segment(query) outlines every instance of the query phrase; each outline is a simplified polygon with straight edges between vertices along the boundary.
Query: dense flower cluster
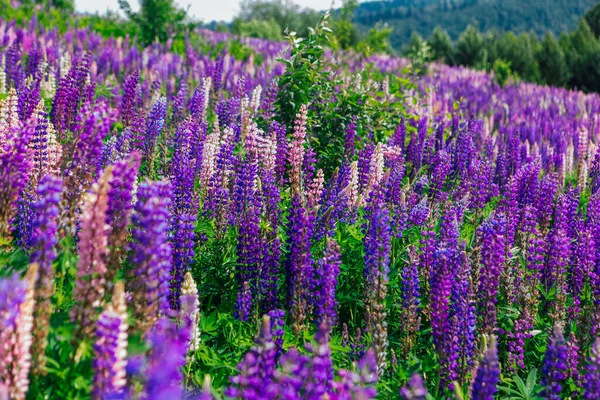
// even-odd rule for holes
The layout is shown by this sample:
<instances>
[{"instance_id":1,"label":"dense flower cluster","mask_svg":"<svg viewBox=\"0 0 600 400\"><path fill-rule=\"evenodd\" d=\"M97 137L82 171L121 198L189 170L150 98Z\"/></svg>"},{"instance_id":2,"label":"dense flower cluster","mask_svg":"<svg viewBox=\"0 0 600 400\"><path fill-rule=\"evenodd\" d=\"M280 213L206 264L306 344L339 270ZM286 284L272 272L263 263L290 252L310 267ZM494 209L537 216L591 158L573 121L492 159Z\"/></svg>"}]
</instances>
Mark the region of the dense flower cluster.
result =
<instances>
[{"instance_id":1,"label":"dense flower cluster","mask_svg":"<svg viewBox=\"0 0 600 400\"><path fill-rule=\"evenodd\" d=\"M476 399L491 399L516 390L519 378L536 367L544 398L599 398L600 309L600 95L514 82L501 87L485 72L431 64L424 75L404 75L411 62L390 56L335 52L299 39L291 45L198 30L201 42L178 38L177 53L173 41L142 48L132 39L104 39L85 27L49 31L33 19L28 27L0 22L0 398L208 398L224 395L244 399L374 399L377 381L382 378L381 397L392 396L390 389L406 399L449 398L456 389ZM304 87L311 78L327 84Z\"/></svg>"}]
</instances>

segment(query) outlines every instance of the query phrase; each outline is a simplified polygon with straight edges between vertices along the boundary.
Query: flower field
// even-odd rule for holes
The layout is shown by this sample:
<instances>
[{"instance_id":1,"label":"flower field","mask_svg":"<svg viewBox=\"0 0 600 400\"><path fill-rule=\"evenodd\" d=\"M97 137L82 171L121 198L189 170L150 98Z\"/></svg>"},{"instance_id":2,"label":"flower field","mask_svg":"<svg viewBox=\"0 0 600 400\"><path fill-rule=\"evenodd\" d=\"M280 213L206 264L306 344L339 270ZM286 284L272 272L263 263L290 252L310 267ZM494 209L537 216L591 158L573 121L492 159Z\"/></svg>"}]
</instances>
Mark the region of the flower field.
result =
<instances>
[{"instance_id":1,"label":"flower field","mask_svg":"<svg viewBox=\"0 0 600 400\"><path fill-rule=\"evenodd\" d=\"M0 21L0 400L9 399L495 399L600 399L600 96L523 83L501 86L486 72L432 64L423 72L404 58L328 51L327 17L304 39L291 34L286 44L199 30L179 51L158 43L144 49L130 39L103 38L88 29L48 30L34 21L25 26Z\"/></svg>"}]
</instances>

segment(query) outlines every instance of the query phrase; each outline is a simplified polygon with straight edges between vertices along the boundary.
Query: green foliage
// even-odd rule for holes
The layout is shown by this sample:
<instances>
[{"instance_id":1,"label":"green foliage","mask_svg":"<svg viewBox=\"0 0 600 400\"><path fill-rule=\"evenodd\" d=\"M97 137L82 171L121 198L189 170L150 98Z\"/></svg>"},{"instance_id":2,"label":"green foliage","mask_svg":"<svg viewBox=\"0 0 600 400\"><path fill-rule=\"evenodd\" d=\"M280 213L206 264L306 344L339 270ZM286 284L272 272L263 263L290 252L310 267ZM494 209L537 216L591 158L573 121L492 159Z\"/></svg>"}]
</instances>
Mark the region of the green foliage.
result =
<instances>
[{"instance_id":1,"label":"green foliage","mask_svg":"<svg viewBox=\"0 0 600 400\"><path fill-rule=\"evenodd\" d=\"M335 66L326 64L324 57L325 47L330 43L333 33L328 26L330 14L326 13L316 28L310 28L308 38L301 38L291 32L288 37L291 48L291 58L282 60L286 67L284 74L279 79L279 91L276 104L280 118L288 126L288 133L292 130L296 114L302 104L308 106L308 126L312 127L308 135L311 144L317 155L319 167L323 169L326 178L332 175L343 159L345 128L354 115L363 129L373 125L384 131L394 129L401 115L394 107L399 107L399 102L392 103L376 100L369 96L369 86L364 84L352 84L342 81L339 72L334 72ZM390 76L390 90L399 96L400 83ZM368 82L370 75L379 73L368 69L361 77L357 77L358 82ZM374 75L373 78L383 78Z\"/></svg>"},{"instance_id":2,"label":"green foliage","mask_svg":"<svg viewBox=\"0 0 600 400\"><path fill-rule=\"evenodd\" d=\"M495 77L500 86L504 86L508 81L512 74L511 67L511 62L500 59L496 59L493 65L493 69Z\"/></svg>"},{"instance_id":3,"label":"green foliage","mask_svg":"<svg viewBox=\"0 0 600 400\"><path fill-rule=\"evenodd\" d=\"M269 21L253 19L247 22L245 22L238 18L233 21L232 28L232 32L243 37L251 37L277 41L281 39L281 26L273 19L267 20Z\"/></svg>"},{"instance_id":4,"label":"green foliage","mask_svg":"<svg viewBox=\"0 0 600 400\"><path fill-rule=\"evenodd\" d=\"M132 10L128 0L118 0L120 8L137 27L139 32L139 38L142 44L148 45L157 40L164 43L173 33L182 33L184 28L184 21L186 18L186 12L176 7L174 0L140 0L140 9L137 13Z\"/></svg>"},{"instance_id":5,"label":"green foliage","mask_svg":"<svg viewBox=\"0 0 600 400\"><path fill-rule=\"evenodd\" d=\"M540 396L542 388L537 382L537 369L533 367L530 371L525 382L517 375L516 375L511 379L504 382L510 386L500 386L500 390L505 394L502 398L509 400L540 400L544 398Z\"/></svg>"},{"instance_id":6,"label":"green foliage","mask_svg":"<svg viewBox=\"0 0 600 400\"><path fill-rule=\"evenodd\" d=\"M431 49L433 59L441 61L450 64L454 63L455 57L455 53L454 46L450 37L447 32L442 30L438 25L434 30L432 35L428 41L428 43Z\"/></svg>"},{"instance_id":7,"label":"green foliage","mask_svg":"<svg viewBox=\"0 0 600 400\"><path fill-rule=\"evenodd\" d=\"M381 53L385 53L389 54L393 52L389 42L389 38L393 30L386 25L380 26L379 25L369 30L368 34L357 44L356 49L367 57L372 54Z\"/></svg>"},{"instance_id":8,"label":"green foliage","mask_svg":"<svg viewBox=\"0 0 600 400\"><path fill-rule=\"evenodd\" d=\"M484 58L484 40L482 35L477 28L470 24L465 31L460 36L457 41L455 58L456 64L468 66L481 62Z\"/></svg>"},{"instance_id":9,"label":"green foliage","mask_svg":"<svg viewBox=\"0 0 600 400\"><path fill-rule=\"evenodd\" d=\"M352 24L352 19L354 11L358 5L357 0L344 0L338 17L333 20L332 27L334 35L332 43L335 49L347 49L355 47L357 45L359 36L356 27Z\"/></svg>"},{"instance_id":10,"label":"green foliage","mask_svg":"<svg viewBox=\"0 0 600 400\"><path fill-rule=\"evenodd\" d=\"M599 3L590 9L585 13L584 18L589 26L591 30L595 35L596 37L600 37L600 3Z\"/></svg>"},{"instance_id":11,"label":"green foliage","mask_svg":"<svg viewBox=\"0 0 600 400\"><path fill-rule=\"evenodd\" d=\"M541 41L540 48L536 56L536 60L539 67L539 71L543 81L546 84L560 87L565 86L569 79L569 68L563 51L558 42L552 33L548 32Z\"/></svg>"},{"instance_id":12,"label":"green foliage","mask_svg":"<svg viewBox=\"0 0 600 400\"><path fill-rule=\"evenodd\" d=\"M240 5L239 19L243 22L249 22L253 20L264 21L276 21L281 28L283 33L287 30L290 32L296 32L302 36L308 35L308 28L316 25L321 18L321 14L313 10L307 9L302 9L291 0L243 0Z\"/></svg>"},{"instance_id":13,"label":"green foliage","mask_svg":"<svg viewBox=\"0 0 600 400\"><path fill-rule=\"evenodd\" d=\"M383 0L377 1L361 2L356 11L355 20L361 32L366 32L377 23L386 23L394 30L390 40L393 47L398 50L409 41L411 35L415 32L426 38L430 36L436 26L440 26L449 33L450 37L454 40L475 20L482 31L496 30L500 32L511 31L518 33L532 31L541 37L549 29L558 35L562 31L575 29L578 21L589 8L597 4L598 0L442 0Z\"/></svg>"},{"instance_id":14,"label":"green foliage","mask_svg":"<svg viewBox=\"0 0 600 400\"><path fill-rule=\"evenodd\" d=\"M415 33L412 37L408 45L408 49L405 54L410 59L412 63L413 69L416 73L422 74L426 72L426 63L433 59L433 54L430 47L426 41L419 35Z\"/></svg>"},{"instance_id":15,"label":"green foliage","mask_svg":"<svg viewBox=\"0 0 600 400\"><path fill-rule=\"evenodd\" d=\"M577 88L587 92L600 92L600 71L598 67L600 60L600 42L584 17L573 32L561 34L558 41L549 30L540 42L533 32L517 34L511 32L501 33L494 31L483 33L471 25L462 33L456 43L452 43L449 34L438 27L428 41L431 50L431 59L455 65L461 65L478 69L494 70L500 83L505 84L509 76L518 77L529 82L542 83L559 87ZM414 60L422 39L415 33L403 54Z\"/></svg>"}]
</instances>

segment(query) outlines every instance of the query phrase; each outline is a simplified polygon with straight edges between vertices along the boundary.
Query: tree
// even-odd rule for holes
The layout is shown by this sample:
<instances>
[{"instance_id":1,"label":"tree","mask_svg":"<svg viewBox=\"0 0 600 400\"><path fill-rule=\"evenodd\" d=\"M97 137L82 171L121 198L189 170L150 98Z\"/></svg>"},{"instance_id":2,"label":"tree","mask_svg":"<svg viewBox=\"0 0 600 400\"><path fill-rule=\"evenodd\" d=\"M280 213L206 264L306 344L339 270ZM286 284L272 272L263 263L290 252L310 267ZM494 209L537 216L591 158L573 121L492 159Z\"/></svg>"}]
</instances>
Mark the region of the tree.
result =
<instances>
[{"instance_id":1,"label":"tree","mask_svg":"<svg viewBox=\"0 0 600 400\"><path fill-rule=\"evenodd\" d=\"M600 3L599 3L587 11L583 17L596 37L600 37Z\"/></svg>"},{"instance_id":2,"label":"tree","mask_svg":"<svg viewBox=\"0 0 600 400\"><path fill-rule=\"evenodd\" d=\"M354 11L358 5L357 0L344 0L338 16L333 22L332 25L336 47L340 49L348 49L357 45L359 38L358 32L352 21Z\"/></svg>"},{"instance_id":3,"label":"tree","mask_svg":"<svg viewBox=\"0 0 600 400\"><path fill-rule=\"evenodd\" d=\"M565 86L569 79L569 68L566 61L565 55L558 42L551 32L547 32L542 40L541 45L536 57L542 81L546 84L560 87Z\"/></svg>"},{"instance_id":4,"label":"tree","mask_svg":"<svg viewBox=\"0 0 600 400\"><path fill-rule=\"evenodd\" d=\"M243 0L240 5L239 17L242 21L247 22L254 20L269 21L272 19L280 25L283 33L286 29L291 32L296 32L301 36L306 36L308 33L308 28L317 25L321 18L321 13L310 9L302 9L291 0Z\"/></svg>"},{"instance_id":5,"label":"tree","mask_svg":"<svg viewBox=\"0 0 600 400\"><path fill-rule=\"evenodd\" d=\"M454 46L447 32L444 30L442 30L439 26L435 28L431 37L428 41L432 54L433 60L439 60L447 64L453 64L455 60L455 51Z\"/></svg>"},{"instance_id":6,"label":"tree","mask_svg":"<svg viewBox=\"0 0 600 400\"><path fill-rule=\"evenodd\" d=\"M472 66L483 61L485 57L484 44L483 36L478 29L471 25L469 25L465 31L460 35L457 42L456 59L456 64L466 66Z\"/></svg>"},{"instance_id":7,"label":"tree","mask_svg":"<svg viewBox=\"0 0 600 400\"><path fill-rule=\"evenodd\" d=\"M131 21L137 25L142 44L148 45L157 40L164 42L168 39L170 34L183 31L183 23L186 18L186 12L175 5L173 0L140 0L140 8L139 12L133 12L128 0L118 0L119 6Z\"/></svg>"},{"instance_id":8,"label":"tree","mask_svg":"<svg viewBox=\"0 0 600 400\"><path fill-rule=\"evenodd\" d=\"M244 37L250 37L261 38L269 40L281 40L281 28L274 19L266 21L262 20L252 20L245 22L238 18L233 21L232 28L232 32Z\"/></svg>"}]
</instances>

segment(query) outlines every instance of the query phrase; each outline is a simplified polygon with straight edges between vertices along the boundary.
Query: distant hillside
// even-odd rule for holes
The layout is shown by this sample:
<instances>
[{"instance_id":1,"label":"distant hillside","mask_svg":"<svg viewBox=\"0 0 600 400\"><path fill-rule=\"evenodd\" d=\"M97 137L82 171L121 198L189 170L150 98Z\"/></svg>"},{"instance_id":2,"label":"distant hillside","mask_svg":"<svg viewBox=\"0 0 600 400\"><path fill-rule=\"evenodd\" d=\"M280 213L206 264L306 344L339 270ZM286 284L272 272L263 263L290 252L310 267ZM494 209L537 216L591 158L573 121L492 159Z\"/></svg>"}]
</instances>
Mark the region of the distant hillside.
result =
<instances>
[{"instance_id":1,"label":"distant hillside","mask_svg":"<svg viewBox=\"0 0 600 400\"><path fill-rule=\"evenodd\" d=\"M598 3L598 0L392 0L390 1L373 1L361 3L356 11L355 21L361 30L366 31L379 22L386 23L394 29L391 38L392 47L399 48L408 41L412 32L416 32L427 38L438 24L447 31L454 40L470 24L478 24L480 30L484 31L494 29L501 31L510 30L514 32L533 31L541 35L548 29L558 34L563 31L573 29L586 10Z\"/></svg>"}]
</instances>

